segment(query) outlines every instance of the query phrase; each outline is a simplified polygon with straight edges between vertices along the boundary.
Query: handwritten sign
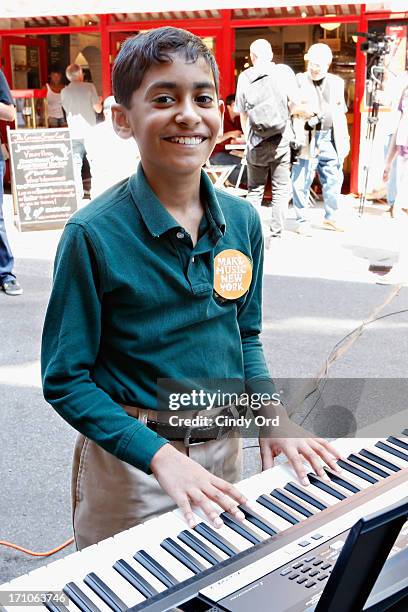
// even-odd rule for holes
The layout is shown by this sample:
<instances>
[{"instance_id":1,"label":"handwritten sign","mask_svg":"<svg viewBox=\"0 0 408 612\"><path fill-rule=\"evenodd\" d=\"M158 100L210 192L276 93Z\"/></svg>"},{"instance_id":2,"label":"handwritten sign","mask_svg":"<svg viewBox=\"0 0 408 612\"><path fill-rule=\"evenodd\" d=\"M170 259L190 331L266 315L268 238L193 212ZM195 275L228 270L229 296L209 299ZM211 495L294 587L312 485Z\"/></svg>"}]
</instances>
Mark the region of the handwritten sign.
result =
<instances>
[{"instance_id":1,"label":"handwritten sign","mask_svg":"<svg viewBox=\"0 0 408 612\"><path fill-rule=\"evenodd\" d=\"M72 149L69 130L62 128L56 129L18 130L8 130L8 138L12 171L13 191L21 231L62 228L67 220L77 208L77 203L72 156Z\"/></svg>"},{"instance_id":2,"label":"handwritten sign","mask_svg":"<svg viewBox=\"0 0 408 612\"><path fill-rule=\"evenodd\" d=\"M249 258L238 250L232 249L227 249L217 254L214 260L214 290L218 295L227 300L234 300L244 295L248 290L250 286L252 278L252 264Z\"/></svg>"}]
</instances>

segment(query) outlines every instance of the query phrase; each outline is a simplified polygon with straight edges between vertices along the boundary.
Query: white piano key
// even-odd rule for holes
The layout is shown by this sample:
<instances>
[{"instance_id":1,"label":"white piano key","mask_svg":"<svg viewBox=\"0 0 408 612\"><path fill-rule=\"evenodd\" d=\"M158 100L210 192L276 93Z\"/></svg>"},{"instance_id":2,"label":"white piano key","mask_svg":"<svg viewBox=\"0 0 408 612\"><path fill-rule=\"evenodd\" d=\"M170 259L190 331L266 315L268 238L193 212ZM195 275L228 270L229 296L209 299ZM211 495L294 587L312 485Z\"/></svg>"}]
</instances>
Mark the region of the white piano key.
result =
<instances>
[{"instance_id":1,"label":"white piano key","mask_svg":"<svg viewBox=\"0 0 408 612\"><path fill-rule=\"evenodd\" d=\"M94 568L92 570L128 607L134 606L147 599L129 583L115 570L109 564L103 563L101 565ZM82 584L77 586L80 586L78 587L82 588Z\"/></svg>"},{"instance_id":2,"label":"white piano key","mask_svg":"<svg viewBox=\"0 0 408 612\"><path fill-rule=\"evenodd\" d=\"M371 487L373 483L371 483L364 479L352 473L345 469L343 469L342 474L349 481L356 486L362 490L366 489ZM353 468L364 470L365 472L365 468L351 461L347 460ZM367 470L367 474L381 481L381 477Z\"/></svg>"},{"instance_id":3,"label":"white piano key","mask_svg":"<svg viewBox=\"0 0 408 612\"><path fill-rule=\"evenodd\" d=\"M276 515L266 508L254 500L252 500L247 503L248 507L253 510L268 521L271 524L272 528L276 528L278 532L283 531L288 528L292 526L289 522L277 515Z\"/></svg>"}]
</instances>

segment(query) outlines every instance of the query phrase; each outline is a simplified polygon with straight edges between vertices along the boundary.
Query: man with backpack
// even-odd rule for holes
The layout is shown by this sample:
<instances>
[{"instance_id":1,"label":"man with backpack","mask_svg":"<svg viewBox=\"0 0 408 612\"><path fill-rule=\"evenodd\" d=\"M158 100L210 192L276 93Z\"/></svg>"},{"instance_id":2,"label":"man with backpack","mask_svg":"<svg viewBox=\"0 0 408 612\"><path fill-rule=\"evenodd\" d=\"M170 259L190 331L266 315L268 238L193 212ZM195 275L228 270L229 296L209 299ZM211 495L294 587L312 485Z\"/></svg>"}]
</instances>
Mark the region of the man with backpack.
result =
<instances>
[{"instance_id":1,"label":"man with backpack","mask_svg":"<svg viewBox=\"0 0 408 612\"><path fill-rule=\"evenodd\" d=\"M296 110L299 114L299 90L294 73L290 67L272 62L273 52L270 43L265 39L257 39L250 45L250 56L253 66L240 74L237 82L236 109L240 113L242 127L247 139L248 200L256 207L261 216L265 238L274 237L281 237L291 192L290 166L291 162L291 142L296 143L290 115ZM272 192L272 216L267 220L268 209L261 209L264 192L269 172L271 176Z\"/></svg>"}]
</instances>

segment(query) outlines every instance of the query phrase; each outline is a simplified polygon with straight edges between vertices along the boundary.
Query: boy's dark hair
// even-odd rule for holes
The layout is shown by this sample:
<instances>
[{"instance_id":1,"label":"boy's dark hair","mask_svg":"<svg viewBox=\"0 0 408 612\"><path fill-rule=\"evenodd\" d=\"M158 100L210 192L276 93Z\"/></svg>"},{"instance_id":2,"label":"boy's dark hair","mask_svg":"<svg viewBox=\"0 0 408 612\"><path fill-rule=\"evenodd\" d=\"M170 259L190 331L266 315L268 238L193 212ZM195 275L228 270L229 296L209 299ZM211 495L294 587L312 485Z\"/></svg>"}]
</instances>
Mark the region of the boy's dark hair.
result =
<instances>
[{"instance_id":1,"label":"boy's dark hair","mask_svg":"<svg viewBox=\"0 0 408 612\"><path fill-rule=\"evenodd\" d=\"M236 96L235 94L230 94L226 97L225 103L229 106L231 105L235 102Z\"/></svg>"},{"instance_id":2,"label":"boy's dark hair","mask_svg":"<svg viewBox=\"0 0 408 612\"><path fill-rule=\"evenodd\" d=\"M211 69L214 79L217 96L219 89L219 71L214 56L199 37L183 29L171 27L161 27L137 35L126 40L120 50L113 67L112 80L113 94L117 102L129 109L133 92L139 88L145 74L152 65L164 62L172 62L172 54L183 55L187 62L195 63L201 56Z\"/></svg>"}]
</instances>

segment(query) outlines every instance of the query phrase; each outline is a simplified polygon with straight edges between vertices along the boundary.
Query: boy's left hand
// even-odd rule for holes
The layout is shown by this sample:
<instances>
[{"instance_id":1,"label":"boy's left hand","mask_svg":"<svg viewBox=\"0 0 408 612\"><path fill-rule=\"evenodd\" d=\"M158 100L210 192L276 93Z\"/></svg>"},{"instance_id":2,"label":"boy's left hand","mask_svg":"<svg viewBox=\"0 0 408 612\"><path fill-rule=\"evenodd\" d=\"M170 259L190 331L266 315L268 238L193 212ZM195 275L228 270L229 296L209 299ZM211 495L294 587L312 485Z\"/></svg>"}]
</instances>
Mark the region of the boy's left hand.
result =
<instances>
[{"instance_id":1,"label":"boy's left hand","mask_svg":"<svg viewBox=\"0 0 408 612\"><path fill-rule=\"evenodd\" d=\"M281 453L284 453L299 479L302 484L307 486L309 483L307 476L308 469L304 462L305 459L319 477L328 478L323 468L325 463L331 470L338 472L341 471L336 461L343 456L328 442L321 438L307 437L309 433L290 421L290 426L286 427L288 436L292 433L294 437L277 437L265 435L265 431L260 432L259 442L262 466L262 471L274 466L274 458Z\"/></svg>"}]
</instances>

